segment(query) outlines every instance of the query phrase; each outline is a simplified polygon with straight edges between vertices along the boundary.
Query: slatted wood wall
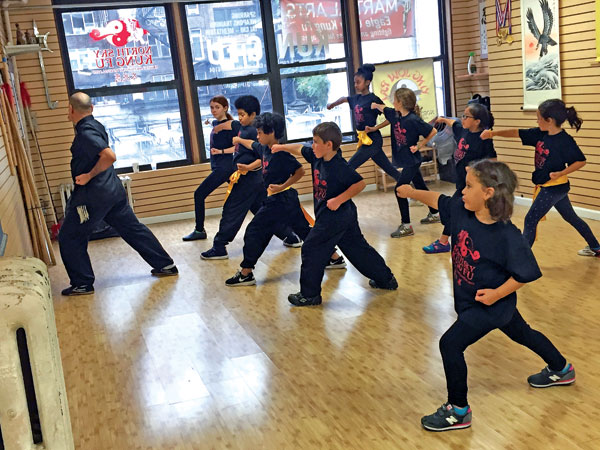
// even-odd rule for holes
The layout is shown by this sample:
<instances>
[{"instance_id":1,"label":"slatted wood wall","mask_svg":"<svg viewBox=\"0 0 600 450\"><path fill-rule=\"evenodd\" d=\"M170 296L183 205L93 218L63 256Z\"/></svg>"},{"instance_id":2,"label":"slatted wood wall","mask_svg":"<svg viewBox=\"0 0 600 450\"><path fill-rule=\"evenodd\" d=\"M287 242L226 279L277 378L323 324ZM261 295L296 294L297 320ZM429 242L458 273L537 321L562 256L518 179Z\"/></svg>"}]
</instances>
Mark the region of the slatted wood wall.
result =
<instances>
[{"instance_id":1,"label":"slatted wood wall","mask_svg":"<svg viewBox=\"0 0 600 450\"><path fill-rule=\"evenodd\" d=\"M4 139L0 128L0 219L4 233L8 235L7 245L5 251L5 256L33 256L31 241L28 231L28 227L27 220L17 175L11 175L5 148L4 143Z\"/></svg>"},{"instance_id":2,"label":"slatted wood wall","mask_svg":"<svg viewBox=\"0 0 600 450\"><path fill-rule=\"evenodd\" d=\"M478 76L488 74L488 59L481 59L481 46L479 30L479 21L478 0L451 0L451 13L450 18L453 68L456 115L460 116L464 110L469 99L476 93L485 96L489 95L489 82L487 77L480 78L472 77L467 78L467 65L469 57L469 52L474 51L477 68Z\"/></svg>"},{"instance_id":3,"label":"slatted wood wall","mask_svg":"<svg viewBox=\"0 0 600 450\"><path fill-rule=\"evenodd\" d=\"M560 0L559 17L554 20L559 24L561 69L563 100L577 109L584 121L582 129L577 133L573 130L568 132L573 135L587 158L588 163L584 168L570 175L571 189L569 196L574 204L594 210L600 210L600 120L597 115L600 110L600 64L595 62L595 0ZM512 20L515 42L510 46L505 44L498 46L495 42L495 13L493 0L487 0L487 14L489 53L490 89L492 100L492 108L496 121L496 129L536 127L536 112L520 110L523 103L520 2L514 0ZM530 176L533 169L533 150L522 146L519 141L496 138L494 143L500 159L508 163L519 176L519 195L530 198L532 187Z\"/></svg>"},{"instance_id":4,"label":"slatted wood wall","mask_svg":"<svg viewBox=\"0 0 600 450\"><path fill-rule=\"evenodd\" d=\"M14 24L19 23L22 29L31 28L31 18L35 18L40 33L50 32L49 45L55 53L43 52L52 100L60 101L58 109L49 110L46 100L37 54L18 55L18 65L22 81L26 81L32 100L32 109L36 114L39 127L38 136L40 140L45 168L58 216L63 216L60 206L59 187L61 183L70 182L70 154L69 150L74 134L72 126L67 118L68 95L55 22L50 0L30 0L26 7L11 7L10 16L14 31ZM193 211L193 192L202 181L210 172L210 165L205 163L139 173L131 174L134 209L139 218ZM207 208L222 206L226 187L221 187L208 198L206 204ZM374 164L369 161L358 170L368 184L374 183ZM44 194L43 173L39 158L34 158L35 170L40 194ZM306 175L299 185L298 191L302 194L311 192L310 176ZM348 159L354 152L354 146L343 147L344 155ZM31 7L43 7L37 9Z\"/></svg>"}]
</instances>

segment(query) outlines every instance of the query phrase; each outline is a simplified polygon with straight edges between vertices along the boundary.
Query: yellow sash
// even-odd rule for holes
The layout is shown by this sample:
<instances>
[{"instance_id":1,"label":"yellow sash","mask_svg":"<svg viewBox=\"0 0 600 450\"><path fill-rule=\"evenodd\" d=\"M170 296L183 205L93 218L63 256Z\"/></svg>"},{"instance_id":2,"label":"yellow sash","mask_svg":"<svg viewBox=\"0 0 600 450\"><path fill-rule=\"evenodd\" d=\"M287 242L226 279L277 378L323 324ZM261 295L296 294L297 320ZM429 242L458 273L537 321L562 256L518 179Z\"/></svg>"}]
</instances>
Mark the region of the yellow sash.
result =
<instances>
[{"instance_id":1,"label":"yellow sash","mask_svg":"<svg viewBox=\"0 0 600 450\"><path fill-rule=\"evenodd\" d=\"M565 184L568 182L568 178L567 174L553 180L552 179L541 185L537 185L534 187L533 198L533 202L535 200L541 190L542 187L547 187ZM546 221L546 216L543 216L539 221ZM537 240L538 235L536 226L536 235L535 240Z\"/></svg>"},{"instance_id":2,"label":"yellow sash","mask_svg":"<svg viewBox=\"0 0 600 450\"><path fill-rule=\"evenodd\" d=\"M372 139L369 137L366 131L362 130L363 131L357 131L357 135L358 141L357 146L357 150L363 145L369 146L373 143Z\"/></svg>"},{"instance_id":3,"label":"yellow sash","mask_svg":"<svg viewBox=\"0 0 600 450\"><path fill-rule=\"evenodd\" d=\"M305 218L311 227L315 225L315 221L312 217L304 208L300 203L300 207L302 211ZM291 188L291 186L288 186L288 187L276 193L274 193L269 189L267 189L267 195L270 196L278 194L287 190Z\"/></svg>"},{"instance_id":4,"label":"yellow sash","mask_svg":"<svg viewBox=\"0 0 600 450\"><path fill-rule=\"evenodd\" d=\"M224 201L226 201L230 194L232 190L234 185L236 184L241 176L247 174L247 171L239 170L239 169L233 173L230 177L229 180L229 184L227 188L225 199Z\"/></svg>"}]
</instances>

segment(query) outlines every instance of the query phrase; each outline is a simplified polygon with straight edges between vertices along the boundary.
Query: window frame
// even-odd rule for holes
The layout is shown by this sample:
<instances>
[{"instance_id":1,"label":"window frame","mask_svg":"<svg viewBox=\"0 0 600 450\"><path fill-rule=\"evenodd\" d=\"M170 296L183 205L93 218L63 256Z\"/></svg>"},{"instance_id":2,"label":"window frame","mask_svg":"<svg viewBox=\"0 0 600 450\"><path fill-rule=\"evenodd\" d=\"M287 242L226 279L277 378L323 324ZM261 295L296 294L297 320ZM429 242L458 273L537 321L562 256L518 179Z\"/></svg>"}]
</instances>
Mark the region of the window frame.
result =
<instances>
[{"instance_id":1,"label":"window frame","mask_svg":"<svg viewBox=\"0 0 600 450\"><path fill-rule=\"evenodd\" d=\"M54 9L54 16L58 34L58 39L62 57L62 61L67 89L69 97L76 92L82 91L94 98L103 96L124 95L136 93L145 94L143 93L159 90L176 90L178 97L178 103L181 116L181 125L185 148L186 158L156 163L156 169L158 169L188 165L193 163L188 117L181 73L181 65L175 33L175 25L170 6L166 3L147 2L133 5L126 3L115 3L115 5L104 3L98 6L84 7L62 7ZM107 86L96 88L75 88L73 73L70 62L66 36L62 18L63 13L81 13L119 9L128 9L133 8L138 9L160 7L164 8L167 27L167 35L169 40L174 79L170 81L150 82L121 86ZM132 166L123 166L115 169L118 174L133 172ZM139 166L140 171L151 170L151 164L144 164ZM157 51L161 42L157 41Z\"/></svg>"}]
</instances>

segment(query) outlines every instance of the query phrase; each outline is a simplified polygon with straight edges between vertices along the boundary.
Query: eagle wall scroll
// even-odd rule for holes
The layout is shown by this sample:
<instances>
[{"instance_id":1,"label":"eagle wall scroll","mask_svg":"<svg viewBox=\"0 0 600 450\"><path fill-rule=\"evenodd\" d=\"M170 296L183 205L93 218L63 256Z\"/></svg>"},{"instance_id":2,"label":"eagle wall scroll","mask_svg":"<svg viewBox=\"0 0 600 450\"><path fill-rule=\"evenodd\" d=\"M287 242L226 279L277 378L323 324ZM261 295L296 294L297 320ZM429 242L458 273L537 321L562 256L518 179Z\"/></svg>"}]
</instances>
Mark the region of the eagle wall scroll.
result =
<instances>
[{"instance_id":1,"label":"eagle wall scroll","mask_svg":"<svg viewBox=\"0 0 600 450\"><path fill-rule=\"evenodd\" d=\"M542 101L551 98L561 98L560 58L559 49L559 17L558 0L521 0L522 32L523 77L524 99L524 110L535 110Z\"/></svg>"}]
</instances>

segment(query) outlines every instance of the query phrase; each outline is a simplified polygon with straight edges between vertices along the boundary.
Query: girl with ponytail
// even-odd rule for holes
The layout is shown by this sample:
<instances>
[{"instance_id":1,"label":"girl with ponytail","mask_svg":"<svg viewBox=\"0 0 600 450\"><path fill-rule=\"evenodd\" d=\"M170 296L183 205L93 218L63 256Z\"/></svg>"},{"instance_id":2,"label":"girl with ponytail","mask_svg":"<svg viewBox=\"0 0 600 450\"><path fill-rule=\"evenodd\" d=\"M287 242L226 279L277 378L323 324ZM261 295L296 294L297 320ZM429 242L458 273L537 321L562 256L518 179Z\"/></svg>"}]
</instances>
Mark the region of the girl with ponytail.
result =
<instances>
[{"instance_id":1,"label":"girl with ponytail","mask_svg":"<svg viewBox=\"0 0 600 450\"><path fill-rule=\"evenodd\" d=\"M488 139L494 136L520 138L523 144L535 148L534 163L534 170L532 174L532 182L536 185L532 205L525 218L523 234L531 246L535 243L537 226L551 208L555 207L561 216L578 231L588 244L585 248L579 251L578 255L600 257L600 245L589 226L576 214L568 197L570 186L567 175L585 166L586 158L574 140L561 126L566 121L578 132L583 122L573 106L567 107L561 99L550 99L540 104L537 111L537 119L538 127L527 129L511 129L496 131L486 130L481 135L481 139Z\"/></svg>"}]
</instances>

